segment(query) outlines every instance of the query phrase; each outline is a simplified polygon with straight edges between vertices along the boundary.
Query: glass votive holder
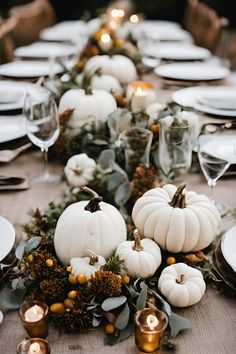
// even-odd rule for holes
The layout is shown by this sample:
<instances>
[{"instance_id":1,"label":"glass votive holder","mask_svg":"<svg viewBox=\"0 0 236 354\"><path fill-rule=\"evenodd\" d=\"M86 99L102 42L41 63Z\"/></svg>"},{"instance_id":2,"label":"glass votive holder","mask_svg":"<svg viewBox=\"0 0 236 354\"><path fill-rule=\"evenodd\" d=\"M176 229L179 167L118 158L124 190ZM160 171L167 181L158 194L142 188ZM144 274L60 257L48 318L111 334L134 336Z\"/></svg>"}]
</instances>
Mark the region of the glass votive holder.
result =
<instances>
[{"instance_id":1,"label":"glass votive holder","mask_svg":"<svg viewBox=\"0 0 236 354\"><path fill-rule=\"evenodd\" d=\"M49 344L46 340L39 338L31 338L29 339L24 339L17 347L17 354L35 354L33 353L42 354L50 354L51 352L51 350Z\"/></svg>"},{"instance_id":2,"label":"glass votive holder","mask_svg":"<svg viewBox=\"0 0 236 354\"><path fill-rule=\"evenodd\" d=\"M157 309L145 308L136 312L135 317L135 342L137 347L140 352L148 353L152 353L160 348L160 340L162 335L168 324L168 320L167 316L164 312Z\"/></svg>"},{"instance_id":3,"label":"glass votive holder","mask_svg":"<svg viewBox=\"0 0 236 354\"><path fill-rule=\"evenodd\" d=\"M45 338L48 336L48 310L49 310L48 306L44 303L40 301L36 301L31 300L27 301L24 301L21 305L19 311L19 315L22 323L26 331L30 337Z\"/></svg>"}]
</instances>

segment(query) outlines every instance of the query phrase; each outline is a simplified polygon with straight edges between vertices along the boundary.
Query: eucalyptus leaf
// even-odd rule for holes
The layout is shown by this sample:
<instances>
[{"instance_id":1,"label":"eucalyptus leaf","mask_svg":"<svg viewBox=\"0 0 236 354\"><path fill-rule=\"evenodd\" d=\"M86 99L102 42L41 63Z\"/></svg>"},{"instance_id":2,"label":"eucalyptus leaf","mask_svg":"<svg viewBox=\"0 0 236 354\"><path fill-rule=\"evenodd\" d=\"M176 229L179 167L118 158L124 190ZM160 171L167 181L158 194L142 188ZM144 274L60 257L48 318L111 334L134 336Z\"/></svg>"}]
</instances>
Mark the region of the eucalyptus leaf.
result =
<instances>
[{"instance_id":1,"label":"eucalyptus leaf","mask_svg":"<svg viewBox=\"0 0 236 354\"><path fill-rule=\"evenodd\" d=\"M96 318L98 317L93 316L92 323L93 327L98 327L99 326L101 322L101 318Z\"/></svg>"},{"instance_id":2,"label":"eucalyptus leaf","mask_svg":"<svg viewBox=\"0 0 236 354\"><path fill-rule=\"evenodd\" d=\"M21 260L24 254L25 250L26 242L24 241L22 241L17 247L15 251L15 255L17 258L17 259Z\"/></svg>"},{"instance_id":3,"label":"eucalyptus leaf","mask_svg":"<svg viewBox=\"0 0 236 354\"><path fill-rule=\"evenodd\" d=\"M110 149L107 149L102 151L98 159L98 163L101 167L103 169L108 169L112 165L115 160L115 153L114 151Z\"/></svg>"},{"instance_id":4,"label":"eucalyptus leaf","mask_svg":"<svg viewBox=\"0 0 236 354\"><path fill-rule=\"evenodd\" d=\"M13 310L18 309L23 299L25 292L26 289L17 289L15 290L7 288L3 288L1 292L0 293L0 307L4 310Z\"/></svg>"},{"instance_id":5,"label":"eucalyptus leaf","mask_svg":"<svg viewBox=\"0 0 236 354\"><path fill-rule=\"evenodd\" d=\"M160 301L162 305L162 309L168 316L169 318L171 314L172 313L170 305L159 295L156 291L152 290L149 289L149 293L153 295Z\"/></svg>"},{"instance_id":6,"label":"eucalyptus leaf","mask_svg":"<svg viewBox=\"0 0 236 354\"><path fill-rule=\"evenodd\" d=\"M127 285L125 286L131 297L132 298L138 297L139 295L139 293L131 286L133 285Z\"/></svg>"},{"instance_id":7,"label":"eucalyptus leaf","mask_svg":"<svg viewBox=\"0 0 236 354\"><path fill-rule=\"evenodd\" d=\"M32 249L36 249L39 245L42 239L43 238L39 236L35 236L31 238L27 241L27 242L25 246L25 252L28 252L32 250Z\"/></svg>"},{"instance_id":8,"label":"eucalyptus leaf","mask_svg":"<svg viewBox=\"0 0 236 354\"><path fill-rule=\"evenodd\" d=\"M132 334L134 330L134 326L133 323L130 322L125 329L121 330L118 334L119 335L109 335L104 338L104 344L107 344L113 346L113 345L122 341L126 339Z\"/></svg>"},{"instance_id":9,"label":"eucalyptus leaf","mask_svg":"<svg viewBox=\"0 0 236 354\"><path fill-rule=\"evenodd\" d=\"M127 302L126 302L124 307L120 314L118 316L115 323L115 327L120 330L121 330L125 329L128 324L130 316L130 310Z\"/></svg>"},{"instance_id":10,"label":"eucalyptus leaf","mask_svg":"<svg viewBox=\"0 0 236 354\"><path fill-rule=\"evenodd\" d=\"M123 295L122 295L118 297L111 297L104 300L101 306L101 308L105 311L109 311L118 307L124 304L127 300L127 298Z\"/></svg>"},{"instance_id":11,"label":"eucalyptus leaf","mask_svg":"<svg viewBox=\"0 0 236 354\"><path fill-rule=\"evenodd\" d=\"M119 186L116 191L115 196L115 201L117 205L121 206L125 204L129 199L131 195L131 191L132 192L130 184L128 180L127 180Z\"/></svg>"},{"instance_id":12,"label":"eucalyptus leaf","mask_svg":"<svg viewBox=\"0 0 236 354\"><path fill-rule=\"evenodd\" d=\"M171 314L169 317L169 324L171 331L171 336L173 337L177 336L178 333L182 330L186 329L190 329L191 327L191 322L187 319L181 316L180 316L173 312L171 312Z\"/></svg>"},{"instance_id":13,"label":"eucalyptus leaf","mask_svg":"<svg viewBox=\"0 0 236 354\"><path fill-rule=\"evenodd\" d=\"M120 184L124 182L124 175L119 172L114 172L110 174L107 179L107 190L110 191L111 191L117 188Z\"/></svg>"},{"instance_id":14,"label":"eucalyptus leaf","mask_svg":"<svg viewBox=\"0 0 236 354\"><path fill-rule=\"evenodd\" d=\"M148 286L144 283L142 283L142 288L138 298L136 302L136 305L138 309L142 309L146 307L147 298L148 290Z\"/></svg>"}]
</instances>

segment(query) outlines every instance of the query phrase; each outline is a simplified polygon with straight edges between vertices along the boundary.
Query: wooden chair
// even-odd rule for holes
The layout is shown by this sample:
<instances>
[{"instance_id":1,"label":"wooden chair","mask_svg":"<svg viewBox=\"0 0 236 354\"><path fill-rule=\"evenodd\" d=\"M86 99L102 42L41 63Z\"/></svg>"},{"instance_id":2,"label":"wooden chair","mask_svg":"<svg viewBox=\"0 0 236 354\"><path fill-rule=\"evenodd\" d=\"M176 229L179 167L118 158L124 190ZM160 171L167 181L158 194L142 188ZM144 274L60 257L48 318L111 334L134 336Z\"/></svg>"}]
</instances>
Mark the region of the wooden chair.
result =
<instances>
[{"instance_id":1,"label":"wooden chair","mask_svg":"<svg viewBox=\"0 0 236 354\"><path fill-rule=\"evenodd\" d=\"M46 0L34 0L34 2L23 5L13 7L10 11L10 15L16 19L17 19L17 25L14 32L14 39L17 46L29 44L39 39L39 33L43 28L52 26L56 21L56 17L53 9L50 3Z\"/></svg>"},{"instance_id":2,"label":"wooden chair","mask_svg":"<svg viewBox=\"0 0 236 354\"><path fill-rule=\"evenodd\" d=\"M10 18L5 20L1 19L0 20L0 64L6 63L12 61L14 58L14 47L13 42L11 36L12 33L16 27L18 21L14 18Z\"/></svg>"}]
</instances>

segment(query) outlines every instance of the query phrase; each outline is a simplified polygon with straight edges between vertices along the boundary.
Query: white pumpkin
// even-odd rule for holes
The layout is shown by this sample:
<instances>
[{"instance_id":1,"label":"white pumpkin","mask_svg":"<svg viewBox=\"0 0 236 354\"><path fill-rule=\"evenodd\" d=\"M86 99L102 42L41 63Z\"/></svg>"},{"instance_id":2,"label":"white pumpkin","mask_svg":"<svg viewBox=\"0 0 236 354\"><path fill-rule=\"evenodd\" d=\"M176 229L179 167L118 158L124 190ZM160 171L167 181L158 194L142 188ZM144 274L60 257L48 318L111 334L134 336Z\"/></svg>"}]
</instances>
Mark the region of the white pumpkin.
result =
<instances>
[{"instance_id":1,"label":"white pumpkin","mask_svg":"<svg viewBox=\"0 0 236 354\"><path fill-rule=\"evenodd\" d=\"M84 70L87 72L93 70L101 69L102 74L107 74L113 76L122 84L127 84L132 81L136 80L137 76L137 72L134 64L128 57L121 55L115 55L111 57L107 55L101 55L99 56L95 56L89 59L86 64Z\"/></svg>"},{"instance_id":2,"label":"white pumpkin","mask_svg":"<svg viewBox=\"0 0 236 354\"><path fill-rule=\"evenodd\" d=\"M140 240L140 238L137 228L134 232L135 241L125 241L121 243L118 247L116 251L116 256L119 256L120 259L124 260L124 266L126 269L129 276L136 278L138 277L145 278L152 276L161 264L161 252L159 246L153 241L149 239L144 239Z\"/></svg>"},{"instance_id":3,"label":"white pumpkin","mask_svg":"<svg viewBox=\"0 0 236 354\"><path fill-rule=\"evenodd\" d=\"M166 297L167 301L174 306L179 307L186 307L195 304L200 301L206 290L206 285L202 273L198 270L183 263L178 263L169 266L164 269L161 274L159 278L158 284L158 288L162 294Z\"/></svg>"},{"instance_id":4,"label":"white pumpkin","mask_svg":"<svg viewBox=\"0 0 236 354\"><path fill-rule=\"evenodd\" d=\"M63 264L68 265L72 257L83 257L87 255L87 250L92 249L95 254L99 254L105 258L112 256L114 254L117 247L121 242L125 241L127 236L126 225L122 216L118 210L113 206L102 201L102 197L99 197L95 192L85 186L83 190L93 195L91 201L82 201L72 204L66 208L59 218L56 226L54 238L54 245L56 253L59 259Z\"/></svg>"},{"instance_id":5,"label":"white pumpkin","mask_svg":"<svg viewBox=\"0 0 236 354\"><path fill-rule=\"evenodd\" d=\"M89 158L87 154L83 153L77 155L75 155L69 158L65 167L64 170L68 182L71 186L78 187L83 186L87 184L94 179L94 173L96 169L96 162L91 158Z\"/></svg>"},{"instance_id":6,"label":"white pumpkin","mask_svg":"<svg viewBox=\"0 0 236 354\"><path fill-rule=\"evenodd\" d=\"M105 258L101 256L97 256L92 253L91 253L89 257L76 257L71 259L70 262L71 268L72 266L71 274L75 275L79 275L83 274L84 275L89 279L93 273L100 269L106 262Z\"/></svg>"},{"instance_id":7,"label":"white pumpkin","mask_svg":"<svg viewBox=\"0 0 236 354\"><path fill-rule=\"evenodd\" d=\"M102 75L93 75L91 79L91 86L92 90L97 89L101 89L110 92L123 92L123 90L118 80L113 76L105 74L100 74ZM83 76L84 75L78 75L76 79L76 82L80 85L82 84Z\"/></svg>"},{"instance_id":8,"label":"white pumpkin","mask_svg":"<svg viewBox=\"0 0 236 354\"><path fill-rule=\"evenodd\" d=\"M95 120L96 124L105 123L109 114L113 112L117 107L116 101L112 95L108 92L104 90L94 90L90 91L88 87L87 91L83 89L72 89L63 94L60 100L59 107L59 113L63 113L66 109L74 109L72 116L68 123L68 126L74 128L80 128L87 123Z\"/></svg>"},{"instance_id":9,"label":"white pumpkin","mask_svg":"<svg viewBox=\"0 0 236 354\"><path fill-rule=\"evenodd\" d=\"M135 225L141 234L148 238L154 239L162 249L167 250L174 253L196 251L200 250L208 246L213 240L221 220L220 214L212 202L204 195L191 191L184 193L185 185L181 185L178 189L172 184L168 184L161 188L155 188L144 193L142 197L138 199L134 206L132 213L132 217Z\"/></svg>"}]
</instances>

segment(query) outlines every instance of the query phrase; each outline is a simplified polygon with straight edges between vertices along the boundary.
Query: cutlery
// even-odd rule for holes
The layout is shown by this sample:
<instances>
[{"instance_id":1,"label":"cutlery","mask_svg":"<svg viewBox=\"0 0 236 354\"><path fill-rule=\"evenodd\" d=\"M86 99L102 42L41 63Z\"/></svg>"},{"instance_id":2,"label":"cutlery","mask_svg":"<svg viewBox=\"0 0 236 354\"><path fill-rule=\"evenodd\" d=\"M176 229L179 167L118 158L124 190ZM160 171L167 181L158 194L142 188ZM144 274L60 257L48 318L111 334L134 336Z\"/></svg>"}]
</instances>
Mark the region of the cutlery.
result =
<instances>
[{"instance_id":1,"label":"cutlery","mask_svg":"<svg viewBox=\"0 0 236 354\"><path fill-rule=\"evenodd\" d=\"M15 177L0 175L0 186L3 185L7 184L8 185L16 185L22 183L24 180L24 178L20 177Z\"/></svg>"},{"instance_id":2,"label":"cutlery","mask_svg":"<svg viewBox=\"0 0 236 354\"><path fill-rule=\"evenodd\" d=\"M0 162L4 163L8 163L9 162L15 158L22 152L32 146L32 143L28 143L20 147L13 150L7 149L9 150L0 150Z\"/></svg>"},{"instance_id":3,"label":"cutlery","mask_svg":"<svg viewBox=\"0 0 236 354\"><path fill-rule=\"evenodd\" d=\"M24 190L29 188L29 184L27 180L25 178L17 177L12 177L7 180L7 179L3 182L0 181L0 191L17 190Z\"/></svg>"}]
</instances>

